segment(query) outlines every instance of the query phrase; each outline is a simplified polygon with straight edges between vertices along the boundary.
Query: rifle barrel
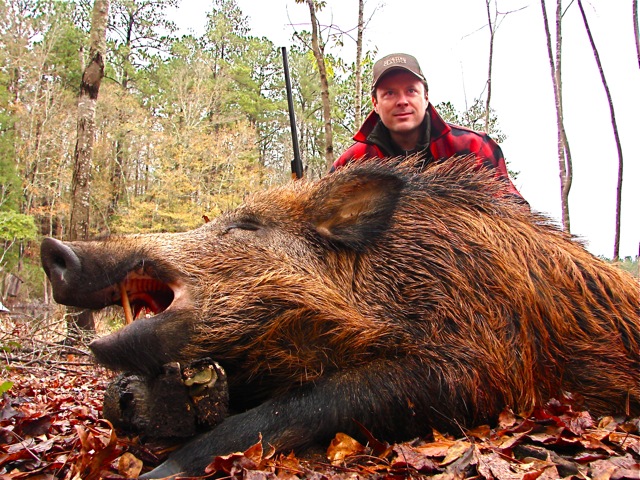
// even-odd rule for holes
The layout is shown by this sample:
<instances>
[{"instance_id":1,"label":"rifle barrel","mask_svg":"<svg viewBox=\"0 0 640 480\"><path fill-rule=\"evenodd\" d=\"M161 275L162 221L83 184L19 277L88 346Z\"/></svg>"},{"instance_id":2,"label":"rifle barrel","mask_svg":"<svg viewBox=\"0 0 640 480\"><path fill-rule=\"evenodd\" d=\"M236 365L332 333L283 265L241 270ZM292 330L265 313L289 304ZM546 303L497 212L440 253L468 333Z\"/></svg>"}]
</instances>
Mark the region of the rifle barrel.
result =
<instances>
[{"instance_id":1,"label":"rifle barrel","mask_svg":"<svg viewBox=\"0 0 640 480\"><path fill-rule=\"evenodd\" d=\"M286 47L282 47L283 63L287 95L290 124L292 139L294 158L291 162L292 177L299 179L303 177L303 168L298 140L292 92Z\"/></svg>"}]
</instances>

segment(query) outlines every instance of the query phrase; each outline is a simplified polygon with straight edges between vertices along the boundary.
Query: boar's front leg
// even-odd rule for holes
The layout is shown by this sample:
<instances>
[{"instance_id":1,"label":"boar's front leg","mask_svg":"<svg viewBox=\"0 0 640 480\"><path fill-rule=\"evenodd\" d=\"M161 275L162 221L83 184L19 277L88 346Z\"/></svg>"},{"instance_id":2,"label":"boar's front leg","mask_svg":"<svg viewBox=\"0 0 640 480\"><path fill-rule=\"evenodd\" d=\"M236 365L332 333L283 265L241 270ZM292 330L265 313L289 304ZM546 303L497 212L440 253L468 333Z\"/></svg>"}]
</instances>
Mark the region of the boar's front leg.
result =
<instances>
[{"instance_id":1,"label":"boar's front leg","mask_svg":"<svg viewBox=\"0 0 640 480\"><path fill-rule=\"evenodd\" d=\"M456 406L466 405L464 401L455 401L452 393L455 379L441 371L433 370L415 360L405 359L393 361L377 361L363 368L337 373L278 397L270 399L257 407L240 414L228 417L211 431L196 438L171 455L167 461L140 478L164 478L179 474L195 476L203 473L207 465L217 456L245 450L258 441L261 433L265 445L270 444L279 451L301 450L313 444L326 443L339 431L360 438L362 434L356 421L363 425L377 437L386 440L409 439L428 432L427 426L449 425L451 418L468 418L469 412L456 411Z\"/></svg>"}]
</instances>

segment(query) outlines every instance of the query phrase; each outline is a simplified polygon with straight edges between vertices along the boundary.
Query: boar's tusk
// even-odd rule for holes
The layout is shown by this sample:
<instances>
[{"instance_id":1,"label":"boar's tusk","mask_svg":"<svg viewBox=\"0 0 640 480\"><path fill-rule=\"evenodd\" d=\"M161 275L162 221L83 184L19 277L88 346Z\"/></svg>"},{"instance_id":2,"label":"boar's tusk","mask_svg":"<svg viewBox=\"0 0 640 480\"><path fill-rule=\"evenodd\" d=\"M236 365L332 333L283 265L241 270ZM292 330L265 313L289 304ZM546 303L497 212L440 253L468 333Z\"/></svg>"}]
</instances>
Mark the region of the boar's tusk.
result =
<instances>
[{"instance_id":1,"label":"boar's tusk","mask_svg":"<svg viewBox=\"0 0 640 480\"><path fill-rule=\"evenodd\" d=\"M120 283L121 302L124 310L125 318L125 324L127 325L131 324L134 320L126 288L124 281L123 283Z\"/></svg>"}]
</instances>

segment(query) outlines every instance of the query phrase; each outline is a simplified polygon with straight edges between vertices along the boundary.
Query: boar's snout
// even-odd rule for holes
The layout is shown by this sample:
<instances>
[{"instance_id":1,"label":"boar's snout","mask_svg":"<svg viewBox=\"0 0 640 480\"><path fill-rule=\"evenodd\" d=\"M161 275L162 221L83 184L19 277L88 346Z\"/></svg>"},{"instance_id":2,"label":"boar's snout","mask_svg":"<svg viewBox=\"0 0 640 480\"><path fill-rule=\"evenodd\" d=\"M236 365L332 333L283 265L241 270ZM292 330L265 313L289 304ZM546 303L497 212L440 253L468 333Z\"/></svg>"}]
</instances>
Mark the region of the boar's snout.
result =
<instances>
[{"instance_id":1,"label":"boar's snout","mask_svg":"<svg viewBox=\"0 0 640 480\"><path fill-rule=\"evenodd\" d=\"M81 261L72 248L60 241L52 238L47 238L42 241L41 248L41 260L43 268L52 285L55 300L59 303L64 304L68 302L75 288L76 280L81 273Z\"/></svg>"}]
</instances>

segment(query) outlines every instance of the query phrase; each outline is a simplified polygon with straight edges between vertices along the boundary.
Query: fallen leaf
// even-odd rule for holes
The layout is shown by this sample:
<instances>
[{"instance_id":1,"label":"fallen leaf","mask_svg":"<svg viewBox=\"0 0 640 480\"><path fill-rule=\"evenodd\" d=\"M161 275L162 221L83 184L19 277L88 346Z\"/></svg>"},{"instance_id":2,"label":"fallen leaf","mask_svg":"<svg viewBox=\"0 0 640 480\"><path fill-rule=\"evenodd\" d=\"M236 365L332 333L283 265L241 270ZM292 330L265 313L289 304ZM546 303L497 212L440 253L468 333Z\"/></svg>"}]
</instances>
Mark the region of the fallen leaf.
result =
<instances>
[{"instance_id":1,"label":"fallen leaf","mask_svg":"<svg viewBox=\"0 0 640 480\"><path fill-rule=\"evenodd\" d=\"M53 422L53 416L46 414L38 414L23 418L16 423L15 432L22 437L36 437L49 432L49 430Z\"/></svg>"},{"instance_id":2,"label":"fallen leaf","mask_svg":"<svg viewBox=\"0 0 640 480\"><path fill-rule=\"evenodd\" d=\"M541 431L529 433L527 436L532 440L543 444L557 443L561 436L564 428L559 426L554 425L550 425L546 427Z\"/></svg>"},{"instance_id":3,"label":"fallen leaf","mask_svg":"<svg viewBox=\"0 0 640 480\"><path fill-rule=\"evenodd\" d=\"M439 471L439 465L425 454L423 454L419 447L413 447L405 445L396 445L393 449L397 456L391 464L391 468L395 471L401 470L405 470L409 467L419 472L426 473L436 472Z\"/></svg>"},{"instance_id":4,"label":"fallen leaf","mask_svg":"<svg viewBox=\"0 0 640 480\"><path fill-rule=\"evenodd\" d=\"M615 445L630 452L633 452L640 456L640 436L623 433L614 432L609 435L608 440Z\"/></svg>"},{"instance_id":5,"label":"fallen leaf","mask_svg":"<svg viewBox=\"0 0 640 480\"><path fill-rule=\"evenodd\" d=\"M491 434L491 428L487 425L481 425L465 432L467 437L472 437L476 438L480 440L484 440L489 438Z\"/></svg>"},{"instance_id":6,"label":"fallen leaf","mask_svg":"<svg viewBox=\"0 0 640 480\"><path fill-rule=\"evenodd\" d=\"M517 418L511 409L506 409L501 412L498 418L498 428L503 430L511 427L515 425L517 421Z\"/></svg>"},{"instance_id":7,"label":"fallen leaf","mask_svg":"<svg viewBox=\"0 0 640 480\"><path fill-rule=\"evenodd\" d=\"M363 453L365 451L365 447L356 440L349 436L343 433L337 433L327 450L327 457L333 465L339 464L347 457Z\"/></svg>"},{"instance_id":8,"label":"fallen leaf","mask_svg":"<svg viewBox=\"0 0 640 480\"><path fill-rule=\"evenodd\" d=\"M513 435L504 435L497 438L493 443L493 444L500 452L505 453L510 452L513 448L522 443L524 438L527 436L527 432L523 432Z\"/></svg>"},{"instance_id":9,"label":"fallen leaf","mask_svg":"<svg viewBox=\"0 0 640 480\"><path fill-rule=\"evenodd\" d=\"M118 460L118 473L123 476L127 478L138 478L143 466L143 462L136 457L130 452L125 452Z\"/></svg>"},{"instance_id":10,"label":"fallen leaf","mask_svg":"<svg viewBox=\"0 0 640 480\"><path fill-rule=\"evenodd\" d=\"M484 454L480 456L478 467L478 471L484 478L500 480L522 480L525 474L521 472L516 472L511 468L511 463L506 460L497 453L493 452L488 454Z\"/></svg>"},{"instance_id":11,"label":"fallen leaf","mask_svg":"<svg viewBox=\"0 0 640 480\"><path fill-rule=\"evenodd\" d=\"M446 455L444 459L440 464L441 466L445 466L457 460L469 450L473 446L469 442L463 441L457 441L449 448Z\"/></svg>"},{"instance_id":12,"label":"fallen leaf","mask_svg":"<svg viewBox=\"0 0 640 480\"><path fill-rule=\"evenodd\" d=\"M288 456L280 455L278 458L276 472L277 478L280 480L297 480L299 474L303 474L304 470L301 468L300 461L292 452Z\"/></svg>"},{"instance_id":13,"label":"fallen leaf","mask_svg":"<svg viewBox=\"0 0 640 480\"><path fill-rule=\"evenodd\" d=\"M566 429L575 435L581 435L585 433L589 429L594 428L595 424L591 416L588 412L584 411L580 412L573 412L573 411L561 417L564 423Z\"/></svg>"},{"instance_id":14,"label":"fallen leaf","mask_svg":"<svg viewBox=\"0 0 640 480\"><path fill-rule=\"evenodd\" d=\"M450 448L457 442L451 440L443 439L438 441L425 444L415 447L416 450L421 454L428 457L445 457Z\"/></svg>"},{"instance_id":15,"label":"fallen leaf","mask_svg":"<svg viewBox=\"0 0 640 480\"><path fill-rule=\"evenodd\" d=\"M386 442L381 441L374 437L372 433L365 427L360 423L356 421L356 423L366 438L368 447L372 450L373 455L377 456L380 458L385 458L392 452L392 448L390 444Z\"/></svg>"},{"instance_id":16,"label":"fallen leaf","mask_svg":"<svg viewBox=\"0 0 640 480\"><path fill-rule=\"evenodd\" d=\"M205 472L209 474L216 472L223 472L233 476L244 470L255 470L259 468L263 459L263 450L261 436L257 443L253 445L243 452L238 452L227 455L217 457L206 467Z\"/></svg>"}]
</instances>

